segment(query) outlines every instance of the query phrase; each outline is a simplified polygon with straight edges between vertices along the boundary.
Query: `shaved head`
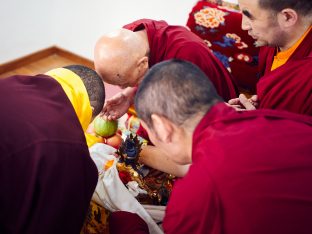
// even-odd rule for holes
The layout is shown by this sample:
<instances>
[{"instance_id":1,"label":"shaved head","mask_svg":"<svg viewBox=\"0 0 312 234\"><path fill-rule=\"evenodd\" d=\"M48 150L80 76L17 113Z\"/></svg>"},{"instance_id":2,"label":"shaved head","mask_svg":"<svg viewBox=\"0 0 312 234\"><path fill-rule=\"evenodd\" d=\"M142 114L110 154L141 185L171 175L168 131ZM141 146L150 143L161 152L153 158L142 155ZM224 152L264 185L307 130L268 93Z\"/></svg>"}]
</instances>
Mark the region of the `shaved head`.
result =
<instances>
[{"instance_id":1,"label":"shaved head","mask_svg":"<svg viewBox=\"0 0 312 234\"><path fill-rule=\"evenodd\" d=\"M96 71L101 75L102 79L106 82L114 85L125 86L135 86L137 81L137 74L133 74L137 65L142 57L146 56L148 50L145 45L146 43L142 37L140 37L138 33L125 29L120 29L118 30L103 36L97 41L94 52L94 62Z\"/></svg>"}]
</instances>

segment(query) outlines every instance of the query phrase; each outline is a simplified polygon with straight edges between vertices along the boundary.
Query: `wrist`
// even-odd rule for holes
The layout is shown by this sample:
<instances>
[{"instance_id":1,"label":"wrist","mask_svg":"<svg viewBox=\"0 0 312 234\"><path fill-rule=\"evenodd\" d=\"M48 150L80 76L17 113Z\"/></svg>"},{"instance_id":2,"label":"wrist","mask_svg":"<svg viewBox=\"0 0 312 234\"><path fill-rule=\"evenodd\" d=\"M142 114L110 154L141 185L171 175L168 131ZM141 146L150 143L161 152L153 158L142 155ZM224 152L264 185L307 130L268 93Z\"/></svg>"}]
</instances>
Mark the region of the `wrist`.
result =
<instances>
[{"instance_id":1,"label":"wrist","mask_svg":"<svg viewBox=\"0 0 312 234\"><path fill-rule=\"evenodd\" d=\"M129 87L127 88L122 91L123 95L129 98L133 98L134 97L137 90L137 88L135 87Z\"/></svg>"}]
</instances>

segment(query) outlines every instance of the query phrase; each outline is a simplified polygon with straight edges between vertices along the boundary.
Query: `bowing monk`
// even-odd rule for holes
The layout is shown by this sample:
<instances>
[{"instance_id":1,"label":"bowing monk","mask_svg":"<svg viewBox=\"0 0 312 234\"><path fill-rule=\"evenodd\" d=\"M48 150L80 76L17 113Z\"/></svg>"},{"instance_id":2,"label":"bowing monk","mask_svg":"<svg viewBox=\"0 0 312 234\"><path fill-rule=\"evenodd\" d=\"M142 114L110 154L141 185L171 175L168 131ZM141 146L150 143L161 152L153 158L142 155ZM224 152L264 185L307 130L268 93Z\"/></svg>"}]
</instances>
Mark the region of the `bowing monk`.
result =
<instances>
[{"instance_id":1,"label":"bowing monk","mask_svg":"<svg viewBox=\"0 0 312 234\"><path fill-rule=\"evenodd\" d=\"M257 95L248 99L243 95L236 99L230 100L229 103L248 110L257 108L279 109L312 116L312 32L311 28L312 22L312 0L287 0L283 1L265 0L239 0L240 7L243 15L242 26L242 30L248 30L248 33L255 39L258 46L262 46L259 57L260 79L257 85Z\"/></svg>"},{"instance_id":2,"label":"bowing monk","mask_svg":"<svg viewBox=\"0 0 312 234\"><path fill-rule=\"evenodd\" d=\"M95 46L94 61L96 70L102 77L105 82L125 88L124 90L106 101L103 110L104 115L109 119L115 119L120 117L126 113L132 103L137 87L142 81L145 74L150 67L162 61L174 58L184 59L197 65L210 77L217 90L218 94L226 100L236 97L236 90L230 74L220 61L214 56L202 39L197 36L183 26L175 26L169 25L164 21L158 21L147 19L142 19L124 26L121 30L104 36L99 39ZM140 159L142 163L165 172L171 173L182 177L185 173L185 167L181 171L165 156L159 161L160 155L165 155L165 152L160 152L156 148L148 146L143 149ZM137 133L144 138L149 139L146 132L141 125Z\"/></svg>"},{"instance_id":3,"label":"bowing monk","mask_svg":"<svg viewBox=\"0 0 312 234\"><path fill-rule=\"evenodd\" d=\"M84 133L92 117L99 113L102 109L104 101L104 86L102 81L95 71L80 65L74 65L64 68L54 69L43 75L31 76L18 75L0 80L0 121L1 125L0 138L0 182L1 186L0 201L0 233L79 233L84 221L94 189L97 183L97 169L90 157Z\"/></svg>"},{"instance_id":4,"label":"bowing monk","mask_svg":"<svg viewBox=\"0 0 312 234\"><path fill-rule=\"evenodd\" d=\"M288 112L272 110L259 110L244 112L238 112L224 104L222 99L218 96L212 84L198 67L185 61L173 60L160 63L150 70L139 87L135 99L135 105L142 122L154 144L167 151L171 159L181 165L192 164L186 176L175 183L166 211L163 226L165 233L260 234L292 233L308 234L312 233L311 217L312 209L312 187L310 186L312 178L312 120L310 116L300 115ZM147 231L146 226L135 213L117 212L111 215L110 222L111 233L144 233L143 230ZM136 220L138 230L134 228L135 223L130 220Z\"/></svg>"},{"instance_id":5,"label":"bowing monk","mask_svg":"<svg viewBox=\"0 0 312 234\"><path fill-rule=\"evenodd\" d=\"M230 74L222 64L212 53L200 37L197 36L183 26L173 26L169 25L164 21L159 21L147 19L141 19L125 26L116 32L101 37L95 45L94 60L96 70L102 77L105 82L125 88L122 92L107 100L104 107L103 112L109 119L115 119L121 117L128 109L132 103L136 88L140 83L149 67L162 61L174 58L184 59L193 63L200 67L206 74L210 76L217 90L218 94L226 100L236 97L236 90Z\"/></svg>"}]
</instances>

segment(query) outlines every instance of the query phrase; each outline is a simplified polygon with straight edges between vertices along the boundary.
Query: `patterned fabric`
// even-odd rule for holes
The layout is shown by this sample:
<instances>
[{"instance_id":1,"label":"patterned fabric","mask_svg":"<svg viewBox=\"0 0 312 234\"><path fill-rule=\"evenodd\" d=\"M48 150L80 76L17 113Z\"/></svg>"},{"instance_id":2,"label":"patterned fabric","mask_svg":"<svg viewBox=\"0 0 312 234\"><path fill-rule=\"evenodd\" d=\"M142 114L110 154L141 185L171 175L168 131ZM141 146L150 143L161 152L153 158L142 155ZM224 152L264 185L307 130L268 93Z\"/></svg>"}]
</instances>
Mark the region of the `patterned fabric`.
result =
<instances>
[{"instance_id":1,"label":"patterned fabric","mask_svg":"<svg viewBox=\"0 0 312 234\"><path fill-rule=\"evenodd\" d=\"M95 234L99 233L104 234L109 234L109 230L108 219L110 212L101 206L96 203L92 201L91 201L86 219L80 234Z\"/></svg>"},{"instance_id":2,"label":"patterned fabric","mask_svg":"<svg viewBox=\"0 0 312 234\"><path fill-rule=\"evenodd\" d=\"M216 5L225 7L231 10L239 10L239 6L238 3L233 3L225 1L219 0L207 0L205 1Z\"/></svg>"},{"instance_id":3,"label":"patterned fabric","mask_svg":"<svg viewBox=\"0 0 312 234\"><path fill-rule=\"evenodd\" d=\"M242 15L236 10L238 5L229 4L219 1L211 1L210 2L204 1L199 1L194 7L189 15L187 25L190 29L193 32L202 38L217 58L219 58L226 68L230 71L233 76L237 86L241 92L254 93L257 81L258 58L259 48L254 47L254 40L249 36L247 32L242 30L241 27Z\"/></svg>"}]
</instances>

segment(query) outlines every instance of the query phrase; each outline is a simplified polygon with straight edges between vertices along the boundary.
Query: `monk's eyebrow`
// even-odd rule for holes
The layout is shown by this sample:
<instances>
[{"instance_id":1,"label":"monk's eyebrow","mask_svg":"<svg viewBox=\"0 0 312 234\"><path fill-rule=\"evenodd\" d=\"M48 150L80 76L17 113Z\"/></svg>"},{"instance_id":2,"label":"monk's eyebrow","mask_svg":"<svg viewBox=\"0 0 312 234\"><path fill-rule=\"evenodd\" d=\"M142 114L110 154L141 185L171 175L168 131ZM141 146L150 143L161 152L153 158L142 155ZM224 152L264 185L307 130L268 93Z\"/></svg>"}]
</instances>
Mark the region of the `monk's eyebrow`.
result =
<instances>
[{"instance_id":1,"label":"monk's eyebrow","mask_svg":"<svg viewBox=\"0 0 312 234\"><path fill-rule=\"evenodd\" d=\"M251 19L255 18L253 16L248 10L244 9L243 11L242 9L242 13L247 17L250 19Z\"/></svg>"}]
</instances>

